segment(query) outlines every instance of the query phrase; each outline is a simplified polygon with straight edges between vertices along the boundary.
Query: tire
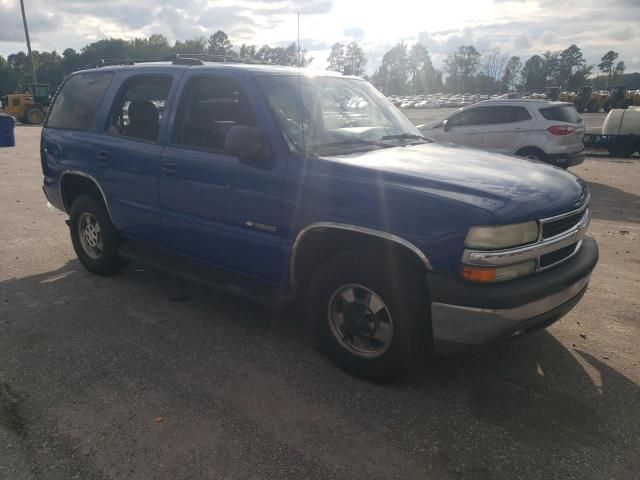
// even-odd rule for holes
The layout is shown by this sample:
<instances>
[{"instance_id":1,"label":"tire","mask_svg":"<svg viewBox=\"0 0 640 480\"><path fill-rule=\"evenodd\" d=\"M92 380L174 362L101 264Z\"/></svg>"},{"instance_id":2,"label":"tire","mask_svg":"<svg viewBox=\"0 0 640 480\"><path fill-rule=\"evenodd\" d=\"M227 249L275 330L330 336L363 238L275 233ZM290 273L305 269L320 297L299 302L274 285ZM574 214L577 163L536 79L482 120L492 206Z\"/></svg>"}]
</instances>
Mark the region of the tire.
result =
<instances>
[{"instance_id":1,"label":"tire","mask_svg":"<svg viewBox=\"0 0 640 480\"><path fill-rule=\"evenodd\" d=\"M538 149L534 148L524 148L516 152L516 157L517 156L534 160L543 161L543 162L547 160L545 153Z\"/></svg>"},{"instance_id":2,"label":"tire","mask_svg":"<svg viewBox=\"0 0 640 480\"><path fill-rule=\"evenodd\" d=\"M42 124L45 116L43 110L37 107L30 107L26 112L24 117L27 123L32 124Z\"/></svg>"},{"instance_id":3,"label":"tire","mask_svg":"<svg viewBox=\"0 0 640 480\"><path fill-rule=\"evenodd\" d=\"M120 271L127 265L128 261L118 254L118 249L120 242L119 234L112 222L102 202L89 195L81 195L74 200L70 212L70 234L74 249L80 262L88 271L101 275L111 275Z\"/></svg>"},{"instance_id":4,"label":"tire","mask_svg":"<svg viewBox=\"0 0 640 480\"><path fill-rule=\"evenodd\" d=\"M624 158L632 156L636 149L636 147L632 141L627 140L623 140L615 143L608 148L609 155L615 157L622 157Z\"/></svg>"},{"instance_id":5,"label":"tire","mask_svg":"<svg viewBox=\"0 0 640 480\"><path fill-rule=\"evenodd\" d=\"M397 268L390 267L380 260L380 256L360 251L349 251L337 255L319 268L313 277L308 290L307 301L315 345L337 365L352 374L377 382L389 382L404 378L433 348L426 287L420 272L412 272L410 268L403 268L394 262L387 262ZM341 317L344 323L338 325L335 319ZM358 338L353 331L362 333ZM349 332L341 336L338 331ZM389 341L378 341L378 337ZM369 330L365 334L360 329Z\"/></svg>"}]
</instances>

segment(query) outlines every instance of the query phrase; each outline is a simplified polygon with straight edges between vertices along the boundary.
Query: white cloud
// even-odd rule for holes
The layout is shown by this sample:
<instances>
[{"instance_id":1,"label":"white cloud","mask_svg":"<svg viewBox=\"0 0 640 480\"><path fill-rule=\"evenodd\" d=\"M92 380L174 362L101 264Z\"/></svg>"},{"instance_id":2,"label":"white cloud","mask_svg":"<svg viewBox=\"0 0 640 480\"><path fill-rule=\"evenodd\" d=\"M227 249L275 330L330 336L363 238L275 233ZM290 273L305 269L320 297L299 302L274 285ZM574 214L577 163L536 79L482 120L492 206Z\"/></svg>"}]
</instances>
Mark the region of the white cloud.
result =
<instances>
[{"instance_id":1,"label":"white cloud","mask_svg":"<svg viewBox=\"0 0 640 480\"><path fill-rule=\"evenodd\" d=\"M411 43L421 40L431 52L435 64L440 66L447 53L462 45L474 45L480 52L499 47L505 53L526 57L547 50L563 49L574 43L581 47L589 63L596 64L607 50L614 49L627 64L629 71L640 70L637 46L640 42L637 20L640 16L640 0L583 0L577 5L574 0L450 0L443 2L427 2L423 0L396 0L392 3L367 0L135 0L29 0L26 6L34 49L63 51L66 47L79 48L86 44L108 36L130 38L158 33L164 34L170 41L209 35L219 29L225 30L235 44L246 43L281 45L297 38L297 12L301 14L301 32L303 47L310 49L317 67L324 66L329 46L335 42L359 41L370 60L370 71L378 65L385 51L399 41ZM0 0L0 54L5 55L24 49L24 38L18 2L14 0Z\"/></svg>"}]
</instances>

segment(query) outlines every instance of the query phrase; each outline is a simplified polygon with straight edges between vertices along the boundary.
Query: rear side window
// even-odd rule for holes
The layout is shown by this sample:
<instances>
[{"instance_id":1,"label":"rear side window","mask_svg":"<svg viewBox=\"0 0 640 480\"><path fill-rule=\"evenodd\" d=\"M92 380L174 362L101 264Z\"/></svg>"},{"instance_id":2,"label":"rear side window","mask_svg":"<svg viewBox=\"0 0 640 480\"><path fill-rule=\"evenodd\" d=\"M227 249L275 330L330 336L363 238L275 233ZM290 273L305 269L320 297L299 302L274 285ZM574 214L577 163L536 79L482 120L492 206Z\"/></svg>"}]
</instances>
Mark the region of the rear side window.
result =
<instances>
[{"instance_id":1,"label":"rear side window","mask_svg":"<svg viewBox=\"0 0 640 480\"><path fill-rule=\"evenodd\" d=\"M485 119L485 124L499 124L519 122L532 119L525 107L517 106L495 106L493 107L487 107L487 113Z\"/></svg>"},{"instance_id":2,"label":"rear side window","mask_svg":"<svg viewBox=\"0 0 640 480\"><path fill-rule=\"evenodd\" d=\"M131 78L124 85L117 96L110 113L107 129L108 133L152 142L156 142L158 137L160 122L164 112L165 104L169 94L172 80L170 76L161 76L145 75Z\"/></svg>"},{"instance_id":3,"label":"rear side window","mask_svg":"<svg viewBox=\"0 0 640 480\"><path fill-rule=\"evenodd\" d=\"M557 121L573 123L581 123L582 119L579 115L574 107L570 105L560 105L562 106L557 106L542 108L539 110L541 114L545 119L553 121Z\"/></svg>"},{"instance_id":4,"label":"rear side window","mask_svg":"<svg viewBox=\"0 0 640 480\"><path fill-rule=\"evenodd\" d=\"M57 96L48 116L46 127L76 130L88 130L93 122L99 104L108 88L113 77L112 73L92 73L74 75L65 82Z\"/></svg>"}]
</instances>

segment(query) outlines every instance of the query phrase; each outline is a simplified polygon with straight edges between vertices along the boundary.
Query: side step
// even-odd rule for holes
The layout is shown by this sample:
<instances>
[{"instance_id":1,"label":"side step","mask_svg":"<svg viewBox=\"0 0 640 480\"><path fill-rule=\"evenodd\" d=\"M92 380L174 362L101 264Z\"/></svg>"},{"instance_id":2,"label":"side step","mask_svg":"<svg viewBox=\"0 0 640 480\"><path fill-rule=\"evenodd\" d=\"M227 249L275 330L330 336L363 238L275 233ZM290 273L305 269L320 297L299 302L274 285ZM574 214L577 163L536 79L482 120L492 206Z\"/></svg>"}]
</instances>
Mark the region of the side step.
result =
<instances>
[{"instance_id":1,"label":"side step","mask_svg":"<svg viewBox=\"0 0 640 480\"><path fill-rule=\"evenodd\" d=\"M185 256L171 252L162 248L138 241L125 239L119 248L118 253L124 257L141 262L172 273L179 276L204 284L223 291L247 298L258 303L274 307L279 307L292 301L296 297L290 292L274 287L266 286L262 283L247 277L202 263Z\"/></svg>"}]
</instances>

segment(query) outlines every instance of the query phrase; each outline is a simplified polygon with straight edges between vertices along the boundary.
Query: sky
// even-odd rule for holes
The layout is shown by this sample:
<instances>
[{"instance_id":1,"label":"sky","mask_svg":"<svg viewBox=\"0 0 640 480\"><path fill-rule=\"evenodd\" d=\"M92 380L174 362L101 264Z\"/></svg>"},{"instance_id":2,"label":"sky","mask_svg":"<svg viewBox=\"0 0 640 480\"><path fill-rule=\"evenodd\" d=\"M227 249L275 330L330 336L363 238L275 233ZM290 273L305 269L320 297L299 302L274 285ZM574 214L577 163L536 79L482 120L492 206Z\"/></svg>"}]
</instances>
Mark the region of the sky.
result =
<instances>
[{"instance_id":1,"label":"sky","mask_svg":"<svg viewBox=\"0 0 640 480\"><path fill-rule=\"evenodd\" d=\"M62 51L69 47L79 49L88 43L107 37L131 38L161 33L171 41L209 35L219 29L226 31L233 44L285 45L297 39L297 12L300 16L301 47L309 49L315 68L325 68L331 43L359 41L367 56L369 74L378 66L385 51L401 41L411 44L419 41L426 45L436 66L442 66L446 54L461 45L474 45L481 53L496 48L509 55L518 55L524 60L537 52L563 49L574 43L581 47L589 64L598 64L603 53L613 48L627 64L627 72L640 71L640 0L397 0L389 1L367 0L24 0L33 49ZM0 0L0 56L26 49L18 0Z\"/></svg>"}]
</instances>

